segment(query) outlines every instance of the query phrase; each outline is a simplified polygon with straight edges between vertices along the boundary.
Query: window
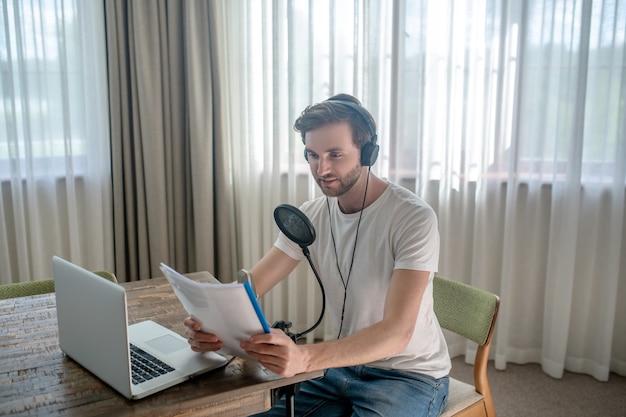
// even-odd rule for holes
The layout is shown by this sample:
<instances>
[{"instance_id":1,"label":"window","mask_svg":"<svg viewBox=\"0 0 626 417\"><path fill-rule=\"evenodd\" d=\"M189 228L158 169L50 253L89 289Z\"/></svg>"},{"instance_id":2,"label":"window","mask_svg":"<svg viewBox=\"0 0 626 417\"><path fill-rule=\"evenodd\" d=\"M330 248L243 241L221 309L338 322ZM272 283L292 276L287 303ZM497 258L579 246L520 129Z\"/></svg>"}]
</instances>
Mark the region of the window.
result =
<instances>
[{"instance_id":1,"label":"window","mask_svg":"<svg viewBox=\"0 0 626 417\"><path fill-rule=\"evenodd\" d=\"M103 58L94 59L92 55L99 51L91 42L98 39L89 31L91 11L87 5L80 2L31 1L23 2L5 1L2 10L2 21L6 23L0 33L0 68L2 101L0 105L0 119L3 133L0 137L0 177L35 175L40 176L64 176L67 169L71 169L74 175L84 172L87 161L87 133L98 126L90 124L93 112L102 111L101 99L103 80L96 77L104 75ZM95 27L102 27L103 22L96 22Z\"/></svg>"}]
</instances>

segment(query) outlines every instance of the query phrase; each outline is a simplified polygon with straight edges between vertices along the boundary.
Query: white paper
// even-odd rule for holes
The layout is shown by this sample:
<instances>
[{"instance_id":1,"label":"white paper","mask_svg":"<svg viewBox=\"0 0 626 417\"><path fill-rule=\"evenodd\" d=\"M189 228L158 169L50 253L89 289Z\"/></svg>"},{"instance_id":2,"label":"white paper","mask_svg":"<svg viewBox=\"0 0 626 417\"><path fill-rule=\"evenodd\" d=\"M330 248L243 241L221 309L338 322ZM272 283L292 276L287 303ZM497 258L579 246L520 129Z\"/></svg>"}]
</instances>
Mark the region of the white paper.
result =
<instances>
[{"instance_id":1,"label":"white paper","mask_svg":"<svg viewBox=\"0 0 626 417\"><path fill-rule=\"evenodd\" d=\"M249 339L252 335L269 332L269 327L255 298L251 296L243 283L200 283L192 280L177 272L161 262L161 269L165 276L172 286L174 291L189 315L201 324L203 331L215 334L224 342L224 346L218 353L251 359L240 347L240 342Z\"/></svg>"}]
</instances>

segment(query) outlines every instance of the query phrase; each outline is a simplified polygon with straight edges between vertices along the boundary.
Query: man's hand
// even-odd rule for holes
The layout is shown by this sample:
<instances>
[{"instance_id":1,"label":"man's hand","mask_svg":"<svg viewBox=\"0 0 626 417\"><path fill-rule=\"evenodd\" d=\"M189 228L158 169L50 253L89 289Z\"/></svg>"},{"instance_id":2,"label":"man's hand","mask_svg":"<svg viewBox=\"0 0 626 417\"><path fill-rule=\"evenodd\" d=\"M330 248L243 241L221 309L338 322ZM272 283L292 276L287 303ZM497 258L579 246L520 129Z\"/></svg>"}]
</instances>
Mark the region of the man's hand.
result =
<instances>
[{"instance_id":1,"label":"man's hand","mask_svg":"<svg viewBox=\"0 0 626 417\"><path fill-rule=\"evenodd\" d=\"M296 345L291 338L282 331L278 329L271 329L271 333L263 333L252 336L248 341L243 341L240 346L252 357L258 360L269 370L280 376L288 377L307 371L307 364L306 345Z\"/></svg>"},{"instance_id":2,"label":"man's hand","mask_svg":"<svg viewBox=\"0 0 626 417\"><path fill-rule=\"evenodd\" d=\"M186 327L185 333L188 339L188 342L194 352L205 352L216 351L222 348L224 344L218 337L217 335L201 331L201 324L190 317L187 317L183 323Z\"/></svg>"}]
</instances>

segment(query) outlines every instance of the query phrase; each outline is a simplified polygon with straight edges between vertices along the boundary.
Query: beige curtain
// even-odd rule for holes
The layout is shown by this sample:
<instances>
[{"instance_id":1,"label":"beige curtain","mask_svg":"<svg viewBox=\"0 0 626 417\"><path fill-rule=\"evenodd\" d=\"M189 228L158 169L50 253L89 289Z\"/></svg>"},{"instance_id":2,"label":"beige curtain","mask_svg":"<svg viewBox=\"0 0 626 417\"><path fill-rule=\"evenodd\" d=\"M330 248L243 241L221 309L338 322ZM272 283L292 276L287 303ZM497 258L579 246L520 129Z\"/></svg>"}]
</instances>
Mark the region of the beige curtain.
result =
<instances>
[{"instance_id":1,"label":"beige curtain","mask_svg":"<svg viewBox=\"0 0 626 417\"><path fill-rule=\"evenodd\" d=\"M226 190L219 191L215 184L226 180L219 174L222 148L215 145L219 126L213 122L220 119L219 110L214 104L216 98L214 60L212 48L212 15L210 2L150 1L129 2L118 0L105 0L108 49L112 153L114 233L116 272L120 280L133 280L160 276L159 263L163 262L182 272L206 270L216 275L231 275L229 257L236 257L229 245L229 204ZM220 258L225 272L219 271L216 262ZM221 239L216 238L218 229L225 229ZM225 214L217 216L218 210L223 210ZM224 197L216 200L217 193Z\"/></svg>"}]
</instances>

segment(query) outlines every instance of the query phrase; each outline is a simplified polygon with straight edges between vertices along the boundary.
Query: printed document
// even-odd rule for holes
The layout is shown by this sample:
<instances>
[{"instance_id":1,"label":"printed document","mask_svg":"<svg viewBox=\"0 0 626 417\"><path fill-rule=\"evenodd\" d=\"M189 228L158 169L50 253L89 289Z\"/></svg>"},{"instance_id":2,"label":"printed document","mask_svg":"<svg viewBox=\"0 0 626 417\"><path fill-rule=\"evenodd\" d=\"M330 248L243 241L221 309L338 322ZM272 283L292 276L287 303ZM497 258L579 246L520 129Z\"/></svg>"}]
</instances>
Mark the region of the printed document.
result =
<instances>
[{"instance_id":1,"label":"printed document","mask_svg":"<svg viewBox=\"0 0 626 417\"><path fill-rule=\"evenodd\" d=\"M215 334L224 342L224 346L218 353L251 359L240 346L240 342L249 339L253 334L270 333L270 328L248 282L240 283L218 283L199 283L184 276L165 264L161 263L160 267L165 276L172 286L174 291L189 315L201 324L203 331Z\"/></svg>"}]
</instances>

